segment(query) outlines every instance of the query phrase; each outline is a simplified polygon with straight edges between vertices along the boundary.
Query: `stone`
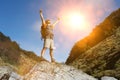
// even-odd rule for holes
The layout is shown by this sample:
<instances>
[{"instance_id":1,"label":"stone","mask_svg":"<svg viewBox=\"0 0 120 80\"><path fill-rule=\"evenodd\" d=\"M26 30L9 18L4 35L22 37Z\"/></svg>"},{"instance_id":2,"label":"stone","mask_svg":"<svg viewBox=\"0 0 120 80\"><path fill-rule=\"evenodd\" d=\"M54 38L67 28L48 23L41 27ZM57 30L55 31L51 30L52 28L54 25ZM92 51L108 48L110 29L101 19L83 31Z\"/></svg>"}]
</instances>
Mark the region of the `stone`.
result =
<instances>
[{"instance_id":1,"label":"stone","mask_svg":"<svg viewBox=\"0 0 120 80\"><path fill-rule=\"evenodd\" d=\"M8 66L0 66L0 80L23 80L23 77L18 74L12 70L13 69Z\"/></svg>"},{"instance_id":2,"label":"stone","mask_svg":"<svg viewBox=\"0 0 120 80\"><path fill-rule=\"evenodd\" d=\"M119 80L115 78L114 77L104 76L100 79L103 80Z\"/></svg>"}]
</instances>

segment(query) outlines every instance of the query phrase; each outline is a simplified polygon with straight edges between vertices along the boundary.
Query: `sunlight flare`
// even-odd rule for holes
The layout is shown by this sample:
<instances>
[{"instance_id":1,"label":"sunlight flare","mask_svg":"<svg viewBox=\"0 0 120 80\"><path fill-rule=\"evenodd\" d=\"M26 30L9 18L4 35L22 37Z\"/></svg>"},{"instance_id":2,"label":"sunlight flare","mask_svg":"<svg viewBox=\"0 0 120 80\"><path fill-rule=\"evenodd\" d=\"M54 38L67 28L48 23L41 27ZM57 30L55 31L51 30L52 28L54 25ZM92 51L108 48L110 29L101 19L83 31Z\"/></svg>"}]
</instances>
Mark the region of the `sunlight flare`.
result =
<instances>
[{"instance_id":1,"label":"sunlight flare","mask_svg":"<svg viewBox=\"0 0 120 80\"><path fill-rule=\"evenodd\" d=\"M85 30L88 23L86 22L85 18L86 17L78 12L70 11L72 12L64 12L62 13L63 15L62 19L63 25L67 27L67 28L75 31L76 30L81 30L79 31L84 30Z\"/></svg>"},{"instance_id":2,"label":"sunlight flare","mask_svg":"<svg viewBox=\"0 0 120 80\"><path fill-rule=\"evenodd\" d=\"M69 14L68 17L68 23L72 26L70 27L78 28L84 25L85 23L84 24L85 20L84 17L78 13L71 13L73 14Z\"/></svg>"}]
</instances>

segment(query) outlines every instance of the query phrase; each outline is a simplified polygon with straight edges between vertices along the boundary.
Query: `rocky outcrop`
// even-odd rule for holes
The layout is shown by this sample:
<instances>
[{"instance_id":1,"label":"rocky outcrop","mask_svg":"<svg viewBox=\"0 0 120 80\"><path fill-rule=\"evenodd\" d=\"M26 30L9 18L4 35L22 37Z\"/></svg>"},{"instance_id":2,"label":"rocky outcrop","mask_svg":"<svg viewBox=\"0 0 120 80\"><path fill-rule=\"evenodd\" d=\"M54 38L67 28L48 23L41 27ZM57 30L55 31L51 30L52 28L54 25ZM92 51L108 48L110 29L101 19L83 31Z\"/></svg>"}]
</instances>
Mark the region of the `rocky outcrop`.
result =
<instances>
[{"instance_id":1,"label":"rocky outcrop","mask_svg":"<svg viewBox=\"0 0 120 80\"><path fill-rule=\"evenodd\" d=\"M70 66L68 66L64 64L54 63L50 63L45 61L41 61L43 62L36 64L30 72L25 76L25 80L98 80L88 75L80 70L78 70Z\"/></svg>"},{"instance_id":2,"label":"rocky outcrop","mask_svg":"<svg viewBox=\"0 0 120 80\"><path fill-rule=\"evenodd\" d=\"M118 9L118 10L114 12L103 21L105 22L103 22L95 28L91 34L85 38L77 42L72 49L69 57L65 63L75 67L76 68L81 70L81 69L85 72L95 77L97 77L99 78L103 76L110 76L115 77L119 79L120 79L120 9Z\"/></svg>"},{"instance_id":3,"label":"rocky outcrop","mask_svg":"<svg viewBox=\"0 0 120 80\"><path fill-rule=\"evenodd\" d=\"M13 69L7 66L0 66L0 80L23 80L23 77L16 73L16 71L15 73Z\"/></svg>"},{"instance_id":4,"label":"rocky outcrop","mask_svg":"<svg viewBox=\"0 0 120 80\"><path fill-rule=\"evenodd\" d=\"M119 80L115 78L114 77L104 76L100 79L103 80Z\"/></svg>"},{"instance_id":5,"label":"rocky outcrop","mask_svg":"<svg viewBox=\"0 0 120 80\"><path fill-rule=\"evenodd\" d=\"M0 66L6 66L6 65L11 67L17 72L22 75L23 75L29 72L30 69L38 62L43 61L41 60L44 60L39 57L35 55L36 54L30 51L27 51L20 48L18 44L14 41L10 41L12 40L10 38L5 36L5 35L0 32Z\"/></svg>"},{"instance_id":6,"label":"rocky outcrop","mask_svg":"<svg viewBox=\"0 0 120 80\"><path fill-rule=\"evenodd\" d=\"M15 72L11 67L5 66L0 66L0 80L97 80L99 79L96 79L88 75L80 70L78 70L70 66L64 65L66 64L54 63L50 63L46 61L42 61L42 62L36 64L26 75L22 76ZM104 76L99 80L117 80L119 80L113 77L105 76Z\"/></svg>"},{"instance_id":7,"label":"rocky outcrop","mask_svg":"<svg viewBox=\"0 0 120 80\"><path fill-rule=\"evenodd\" d=\"M96 26L93 30L88 36L81 40L75 43L75 44L72 49L68 58L66 62L66 64L68 64L72 62L79 56L84 55L83 53L85 52L96 45L100 42L107 38L108 37L114 34L115 30L120 26L120 9L119 9L115 11L108 16L103 22Z\"/></svg>"},{"instance_id":8,"label":"rocky outcrop","mask_svg":"<svg viewBox=\"0 0 120 80\"><path fill-rule=\"evenodd\" d=\"M89 74L90 74L96 77L101 77L105 75L108 76L113 76L119 78L120 78L120 28L118 28L115 33L115 34L107 38L92 48L88 50L84 53L82 53L84 54L80 56L73 62L69 64L79 69L81 69Z\"/></svg>"},{"instance_id":9,"label":"rocky outcrop","mask_svg":"<svg viewBox=\"0 0 120 80\"><path fill-rule=\"evenodd\" d=\"M50 63L46 61L41 61L41 62L36 64L26 75L22 76L15 72L11 67L5 66L0 66L0 80L98 80L94 78L93 77L88 75L85 73L70 66L68 66L64 64L54 63Z\"/></svg>"}]
</instances>

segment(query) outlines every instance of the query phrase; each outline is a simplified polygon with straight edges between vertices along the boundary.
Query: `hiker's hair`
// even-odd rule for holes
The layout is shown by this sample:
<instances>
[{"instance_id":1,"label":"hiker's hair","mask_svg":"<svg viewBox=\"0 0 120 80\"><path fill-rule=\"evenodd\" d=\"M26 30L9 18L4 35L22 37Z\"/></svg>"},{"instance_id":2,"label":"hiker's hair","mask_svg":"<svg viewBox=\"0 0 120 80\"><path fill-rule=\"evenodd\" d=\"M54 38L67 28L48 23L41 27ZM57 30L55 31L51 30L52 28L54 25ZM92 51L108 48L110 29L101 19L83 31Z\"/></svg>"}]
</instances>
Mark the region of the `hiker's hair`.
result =
<instances>
[{"instance_id":1,"label":"hiker's hair","mask_svg":"<svg viewBox=\"0 0 120 80\"><path fill-rule=\"evenodd\" d=\"M46 20L45 21L46 24L50 24L50 20L48 19Z\"/></svg>"}]
</instances>

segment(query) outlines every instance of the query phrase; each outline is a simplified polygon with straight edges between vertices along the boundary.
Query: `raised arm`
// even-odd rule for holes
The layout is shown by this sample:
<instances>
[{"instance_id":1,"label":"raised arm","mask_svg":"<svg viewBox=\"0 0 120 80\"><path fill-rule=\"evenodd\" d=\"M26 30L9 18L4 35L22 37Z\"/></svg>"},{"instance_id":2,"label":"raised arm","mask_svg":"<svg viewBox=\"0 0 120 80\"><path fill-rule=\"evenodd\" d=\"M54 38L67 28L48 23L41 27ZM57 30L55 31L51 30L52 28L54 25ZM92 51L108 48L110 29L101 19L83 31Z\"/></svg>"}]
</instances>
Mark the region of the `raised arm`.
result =
<instances>
[{"instance_id":1,"label":"raised arm","mask_svg":"<svg viewBox=\"0 0 120 80\"><path fill-rule=\"evenodd\" d=\"M42 12L42 10L40 10L40 16L42 23L43 26L45 26L45 22Z\"/></svg>"},{"instance_id":2,"label":"raised arm","mask_svg":"<svg viewBox=\"0 0 120 80\"><path fill-rule=\"evenodd\" d=\"M59 22L60 18L58 18L52 25L53 27Z\"/></svg>"}]
</instances>

